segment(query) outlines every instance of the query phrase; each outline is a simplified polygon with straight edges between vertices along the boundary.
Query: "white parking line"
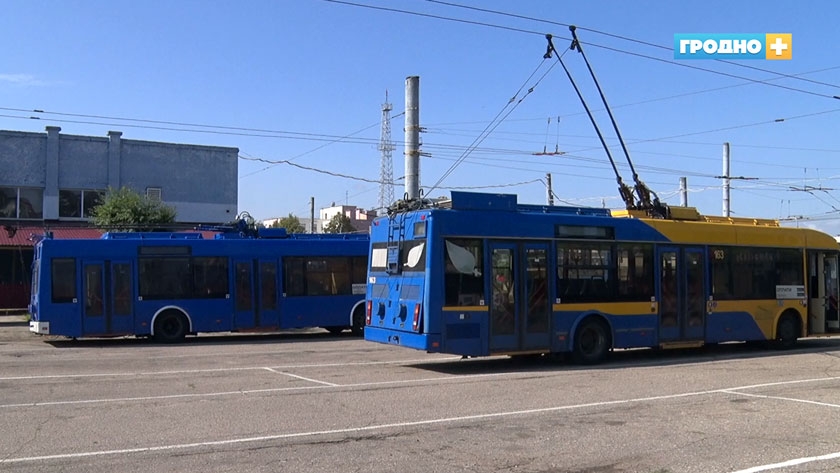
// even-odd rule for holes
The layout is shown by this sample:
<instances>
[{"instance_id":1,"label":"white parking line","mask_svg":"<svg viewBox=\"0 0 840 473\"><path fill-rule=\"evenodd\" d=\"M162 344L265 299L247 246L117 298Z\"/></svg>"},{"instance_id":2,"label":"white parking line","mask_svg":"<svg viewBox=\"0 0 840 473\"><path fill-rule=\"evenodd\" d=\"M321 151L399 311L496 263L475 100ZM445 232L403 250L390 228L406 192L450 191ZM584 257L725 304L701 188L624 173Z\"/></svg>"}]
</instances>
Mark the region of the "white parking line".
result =
<instances>
[{"instance_id":1,"label":"white parking line","mask_svg":"<svg viewBox=\"0 0 840 473\"><path fill-rule=\"evenodd\" d=\"M246 395L305 390L334 388L363 388L376 386L399 385L403 384L467 380L476 378L497 377L512 375L509 373L490 373L472 375L439 377L360 383L355 383L339 385L298 386L294 387L272 388L204 393L197 393L118 398L107 398L83 400L48 401L8 404L1 404L0 408L14 408L37 407L61 405L147 401L186 398L194 398L239 395ZM526 374L524 373L512 373L516 374Z\"/></svg>"},{"instance_id":2,"label":"white parking line","mask_svg":"<svg viewBox=\"0 0 840 473\"><path fill-rule=\"evenodd\" d=\"M827 407L840 408L840 405L802 399L783 397L777 396L763 395L747 393L738 392L733 390L723 390L727 393L750 397L788 401L809 404L817 405Z\"/></svg>"},{"instance_id":3,"label":"white parking line","mask_svg":"<svg viewBox=\"0 0 840 473\"><path fill-rule=\"evenodd\" d=\"M284 375L298 379L306 381L333 387L340 386L337 384L331 383L301 376L289 373L276 370L272 368L266 367L264 369L274 373Z\"/></svg>"},{"instance_id":4,"label":"white parking line","mask_svg":"<svg viewBox=\"0 0 840 473\"><path fill-rule=\"evenodd\" d=\"M718 390L677 394L580 404L533 409L473 415L384 424L328 430L281 434L193 443L134 448L130 449L110 450L83 452L4 459L0 460L0 464L10 464L51 460L64 460L78 458L163 451L258 442L296 438L365 432L369 431L420 426L506 417L530 415L534 414L592 407L597 407L680 398L718 393Z\"/></svg>"},{"instance_id":5,"label":"white parking line","mask_svg":"<svg viewBox=\"0 0 840 473\"><path fill-rule=\"evenodd\" d=\"M817 461L825 461L840 458L840 452L811 457L806 457L790 460L783 462L753 467L732 472L733 473L756 473L776 469L787 468L789 467Z\"/></svg>"},{"instance_id":6,"label":"white parking line","mask_svg":"<svg viewBox=\"0 0 840 473\"><path fill-rule=\"evenodd\" d=\"M665 395L606 401L522 410L431 419L409 422L390 423L340 429L290 433L193 443L165 445L125 449L82 452L1 459L0 464L15 464L19 463L127 454L166 451L267 441L338 434L348 434L395 428L401 428L508 417L529 415L578 409L667 400L715 394L744 394L731 392L752 387L742 386L729 388ZM818 457L810 457L772 465L766 465L733 473L753 473L775 468L781 468L811 461L827 460L840 457L840 454L831 454ZM814 382L840 379L840 376L773 383L774 385L795 384L806 382ZM311 386L307 389L328 389L330 386ZM465 378L462 376L441 378L448 380ZM371 384L388 384L393 382L384 382L380 383L363 383L364 387ZM357 385L344 385L342 387L359 386ZM473 375L470 377L487 376L485 375Z\"/></svg>"}]
</instances>

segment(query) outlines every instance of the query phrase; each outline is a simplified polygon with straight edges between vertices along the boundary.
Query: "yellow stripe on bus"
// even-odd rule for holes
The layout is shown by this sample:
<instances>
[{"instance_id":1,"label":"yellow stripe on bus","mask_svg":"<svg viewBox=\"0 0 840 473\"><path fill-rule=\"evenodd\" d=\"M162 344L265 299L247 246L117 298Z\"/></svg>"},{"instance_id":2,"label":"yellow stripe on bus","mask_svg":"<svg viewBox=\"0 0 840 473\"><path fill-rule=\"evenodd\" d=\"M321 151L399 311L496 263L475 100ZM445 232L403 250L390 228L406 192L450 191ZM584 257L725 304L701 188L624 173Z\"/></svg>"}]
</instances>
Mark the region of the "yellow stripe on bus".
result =
<instances>
[{"instance_id":1,"label":"yellow stripe on bus","mask_svg":"<svg viewBox=\"0 0 840 473\"><path fill-rule=\"evenodd\" d=\"M554 304L551 309L555 312L563 311L566 312L570 311L577 312L595 311L613 315L633 315L648 314L655 313L650 309L657 306L649 301L643 302L625 302L583 303L574 303Z\"/></svg>"},{"instance_id":2,"label":"yellow stripe on bus","mask_svg":"<svg viewBox=\"0 0 840 473\"><path fill-rule=\"evenodd\" d=\"M477 312L481 311L485 312L489 311L488 306L445 306L440 309L443 311L450 311L454 312L458 311L463 312Z\"/></svg>"}]
</instances>

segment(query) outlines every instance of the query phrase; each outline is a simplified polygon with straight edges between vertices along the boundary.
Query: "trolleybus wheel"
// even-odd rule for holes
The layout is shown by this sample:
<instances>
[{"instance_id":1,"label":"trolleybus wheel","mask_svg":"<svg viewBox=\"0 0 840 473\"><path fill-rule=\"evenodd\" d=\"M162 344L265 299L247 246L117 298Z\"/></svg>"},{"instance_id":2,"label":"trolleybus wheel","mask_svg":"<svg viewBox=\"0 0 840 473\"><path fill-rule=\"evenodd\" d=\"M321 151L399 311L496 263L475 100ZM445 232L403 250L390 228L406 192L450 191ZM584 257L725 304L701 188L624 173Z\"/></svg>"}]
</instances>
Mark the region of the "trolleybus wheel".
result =
<instances>
[{"instance_id":1,"label":"trolleybus wheel","mask_svg":"<svg viewBox=\"0 0 840 473\"><path fill-rule=\"evenodd\" d=\"M161 343L175 343L183 341L187 332L187 321L184 315L177 311L169 310L158 315L154 325L154 340Z\"/></svg>"},{"instance_id":2,"label":"trolleybus wheel","mask_svg":"<svg viewBox=\"0 0 840 473\"><path fill-rule=\"evenodd\" d=\"M799 334L797 317L790 313L785 313L779 319L776 332L775 346L780 349L787 349L791 348L796 344Z\"/></svg>"},{"instance_id":3,"label":"trolleybus wheel","mask_svg":"<svg viewBox=\"0 0 840 473\"><path fill-rule=\"evenodd\" d=\"M607 327L604 322L596 318L588 318L583 321L577 329L575 334L573 352L574 358L577 363L584 364L597 364L604 360L608 353L610 348L610 340Z\"/></svg>"},{"instance_id":4,"label":"trolleybus wheel","mask_svg":"<svg viewBox=\"0 0 840 473\"><path fill-rule=\"evenodd\" d=\"M365 309L364 304L360 304L353 313L352 321L351 332L354 336L361 336L364 334L364 330L366 322L365 317Z\"/></svg>"}]
</instances>

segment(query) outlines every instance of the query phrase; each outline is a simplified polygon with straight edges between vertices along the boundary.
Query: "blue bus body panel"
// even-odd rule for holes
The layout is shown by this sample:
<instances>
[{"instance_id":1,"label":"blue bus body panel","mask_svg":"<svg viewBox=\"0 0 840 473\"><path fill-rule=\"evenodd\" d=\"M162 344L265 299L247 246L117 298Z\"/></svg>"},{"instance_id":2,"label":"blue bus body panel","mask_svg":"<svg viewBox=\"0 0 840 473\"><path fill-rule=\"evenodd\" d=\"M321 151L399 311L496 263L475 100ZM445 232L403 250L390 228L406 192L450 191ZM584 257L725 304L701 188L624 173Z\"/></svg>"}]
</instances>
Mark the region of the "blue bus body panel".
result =
<instances>
[{"instance_id":1,"label":"blue bus body panel","mask_svg":"<svg viewBox=\"0 0 840 473\"><path fill-rule=\"evenodd\" d=\"M489 321L487 311L475 311L465 310L463 311L446 311L442 312L443 325L442 330L441 352L467 356L480 356L489 354L489 346L487 342L487 338L481 335L489 332Z\"/></svg>"},{"instance_id":2,"label":"blue bus body panel","mask_svg":"<svg viewBox=\"0 0 840 473\"><path fill-rule=\"evenodd\" d=\"M746 312L716 312L706 317L706 341L710 343L718 343L728 341L742 340L747 341L762 341L767 339L758 326L753 316Z\"/></svg>"}]
</instances>

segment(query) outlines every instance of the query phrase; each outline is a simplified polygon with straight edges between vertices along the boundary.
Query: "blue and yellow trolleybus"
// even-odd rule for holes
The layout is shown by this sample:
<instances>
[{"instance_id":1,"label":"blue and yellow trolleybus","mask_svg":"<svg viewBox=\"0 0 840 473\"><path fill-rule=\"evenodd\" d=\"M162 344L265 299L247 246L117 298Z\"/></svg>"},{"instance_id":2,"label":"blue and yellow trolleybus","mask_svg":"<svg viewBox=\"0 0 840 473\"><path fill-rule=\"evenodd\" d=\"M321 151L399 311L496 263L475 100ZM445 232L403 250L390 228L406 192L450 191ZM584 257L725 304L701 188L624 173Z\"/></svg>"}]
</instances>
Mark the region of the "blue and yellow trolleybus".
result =
<instances>
[{"instance_id":1,"label":"blue and yellow trolleybus","mask_svg":"<svg viewBox=\"0 0 840 473\"><path fill-rule=\"evenodd\" d=\"M777 221L700 216L693 208L670 208L666 218L650 218L646 212L518 204L516 196L453 192L450 200L418 208L396 211L373 221L366 307L366 340L433 352L475 356L507 354L572 353L580 363L597 363L612 349L640 347L685 347L732 341L771 341L790 347L799 337L840 331L838 312L838 244L832 236L810 229L780 227Z\"/></svg>"},{"instance_id":2,"label":"blue and yellow trolleybus","mask_svg":"<svg viewBox=\"0 0 840 473\"><path fill-rule=\"evenodd\" d=\"M46 238L36 244L33 263L30 331L40 334L72 337L149 336L164 342L180 341L188 334L226 331L253 332L322 326L334 334L348 328L360 336L364 327L363 304L369 240L367 235L339 234L287 234L281 229L263 229L258 237L244 237L235 232L218 234L215 239L204 239L200 233L107 233L99 240L61 240Z\"/></svg>"}]
</instances>

